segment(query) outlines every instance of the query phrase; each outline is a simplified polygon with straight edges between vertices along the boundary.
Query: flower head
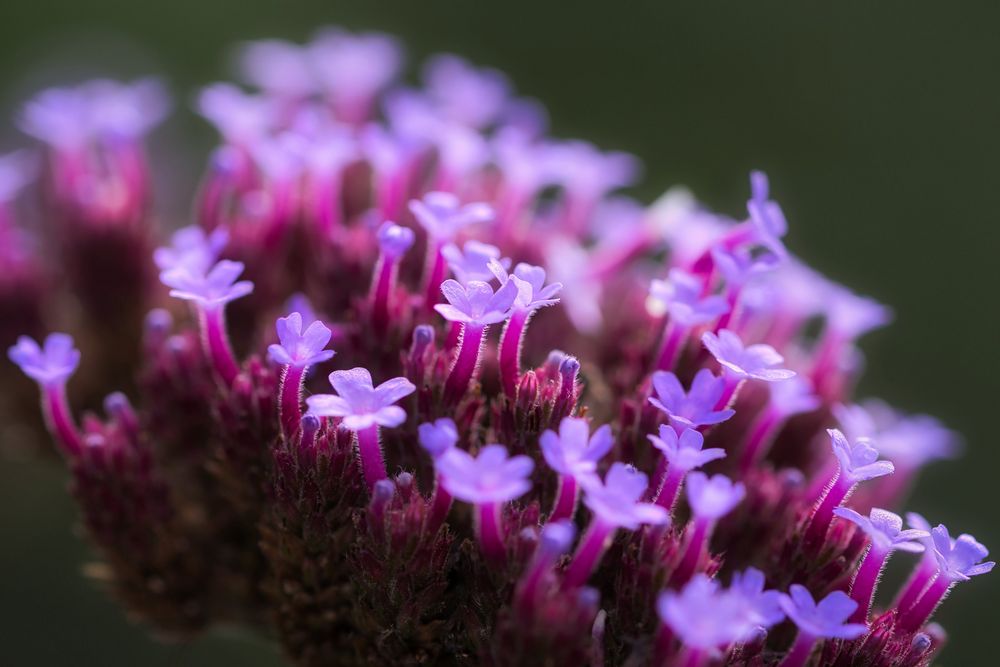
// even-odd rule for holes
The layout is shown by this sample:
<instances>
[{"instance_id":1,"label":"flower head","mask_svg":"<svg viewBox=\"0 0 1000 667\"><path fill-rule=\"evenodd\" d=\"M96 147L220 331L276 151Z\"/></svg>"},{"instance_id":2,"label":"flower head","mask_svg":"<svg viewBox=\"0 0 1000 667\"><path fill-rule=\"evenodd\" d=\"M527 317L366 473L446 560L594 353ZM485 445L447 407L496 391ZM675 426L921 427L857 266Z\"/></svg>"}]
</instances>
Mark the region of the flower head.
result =
<instances>
[{"instance_id":1,"label":"flower head","mask_svg":"<svg viewBox=\"0 0 1000 667\"><path fill-rule=\"evenodd\" d=\"M502 322L510 316L511 309L518 292L517 287L513 281L509 281L496 291L487 283L479 281L471 281L465 286L454 280L449 279L442 283L441 290L449 304L435 304L435 310L449 321L483 326Z\"/></svg>"},{"instance_id":2,"label":"flower head","mask_svg":"<svg viewBox=\"0 0 1000 667\"><path fill-rule=\"evenodd\" d=\"M732 595L742 602L752 623L757 626L770 627L782 621L785 615L780 606L781 593L776 590L765 590L765 576L763 572L755 568L751 567L733 575L729 590Z\"/></svg>"},{"instance_id":3,"label":"flower head","mask_svg":"<svg viewBox=\"0 0 1000 667\"><path fill-rule=\"evenodd\" d=\"M671 320L685 327L693 327L707 323L728 312L729 306L724 297L717 295L703 296L703 283L701 279L680 269L672 269L669 274L669 280L660 280L656 279L651 282L647 308L655 314L668 313Z\"/></svg>"},{"instance_id":4,"label":"flower head","mask_svg":"<svg viewBox=\"0 0 1000 667\"><path fill-rule=\"evenodd\" d=\"M738 335L727 329L721 329L717 335L711 332L705 332L702 337L703 343L720 365L736 376L745 379L755 379L770 382L785 380L794 376L796 372L786 369L774 368L784 362L783 357L771 346L764 344L745 346Z\"/></svg>"},{"instance_id":5,"label":"flower head","mask_svg":"<svg viewBox=\"0 0 1000 667\"><path fill-rule=\"evenodd\" d=\"M8 349L9 359L18 366L25 375L44 386L63 385L73 374L79 365L81 355L70 335L63 333L52 333L47 336L42 347L33 339L26 336L19 337L15 345Z\"/></svg>"},{"instance_id":6,"label":"flower head","mask_svg":"<svg viewBox=\"0 0 1000 667\"><path fill-rule=\"evenodd\" d=\"M852 447L843 433L836 429L828 429L834 453L838 460L842 474L851 482L858 482L872 479L894 473L895 468L891 461L878 460L879 452L865 439L858 439Z\"/></svg>"},{"instance_id":7,"label":"flower head","mask_svg":"<svg viewBox=\"0 0 1000 667\"><path fill-rule=\"evenodd\" d=\"M717 474L710 478L702 472L694 472L687 476L686 496L693 513L697 518L716 520L727 514L742 501L746 494L745 486L741 483L733 483L726 475Z\"/></svg>"},{"instance_id":8,"label":"flower head","mask_svg":"<svg viewBox=\"0 0 1000 667\"><path fill-rule=\"evenodd\" d=\"M495 276L490 267L492 262L497 262L505 271L510 265L510 258L500 258L501 253L498 247L473 240L465 242L462 249L453 243L446 244L441 251L449 266L459 282L466 285L472 281L488 282Z\"/></svg>"},{"instance_id":9,"label":"flower head","mask_svg":"<svg viewBox=\"0 0 1000 667\"><path fill-rule=\"evenodd\" d=\"M658 371L653 374L652 379L655 396L649 398L649 402L667 414L672 424L680 428L695 428L702 426L718 424L732 417L735 411L731 409L716 410L715 408L723 394L725 383L723 377L716 377L709 369L701 369L694 378L690 390L686 392L675 374L671 372Z\"/></svg>"},{"instance_id":10,"label":"flower head","mask_svg":"<svg viewBox=\"0 0 1000 667\"><path fill-rule=\"evenodd\" d=\"M442 192L429 192L420 200L412 200L409 205L412 213L431 238L438 242L446 242L455 238L459 231L468 225L491 221L494 215L492 207L484 203L473 203L462 205L455 195Z\"/></svg>"},{"instance_id":11,"label":"flower head","mask_svg":"<svg viewBox=\"0 0 1000 667\"><path fill-rule=\"evenodd\" d=\"M458 432L455 422L449 418L439 418L434 421L421 424L418 428L418 439L421 447L435 459L439 458L454 447L458 441Z\"/></svg>"},{"instance_id":12,"label":"flower head","mask_svg":"<svg viewBox=\"0 0 1000 667\"><path fill-rule=\"evenodd\" d=\"M411 229L401 226L387 220L381 225L377 231L377 238L380 250L387 257L395 260L401 258L412 246L415 240L415 234Z\"/></svg>"},{"instance_id":13,"label":"flower head","mask_svg":"<svg viewBox=\"0 0 1000 667\"><path fill-rule=\"evenodd\" d=\"M898 550L916 553L924 551L924 545L919 541L927 539L930 534L922 530L910 529L902 530L903 520L899 515L883 509L873 508L868 517L864 516L853 510L845 507L836 507L833 512L838 516L854 523L870 537L873 544L882 550Z\"/></svg>"},{"instance_id":14,"label":"flower head","mask_svg":"<svg viewBox=\"0 0 1000 667\"><path fill-rule=\"evenodd\" d=\"M303 318L301 313L295 312L276 320L276 328L280 343L270 345L268 349L269 357L277 364L303 367L327 361L334 356L335 351L324 349L330 341L332 334L331 330L319 320L313 321L303 333Z\"/></svg>"},{"instance_id":15,"label":"flower head","mask_svg":"<svg viewBox=\"0 0 1000 667\"><path fill-rule=\"evenodd\" d=\"M195 275L204 275L219 258L228 241L229 236L227 228L219 227L207 235L202 227L193 225L178 230L171 236L171 245L158 248L154 251L153 260L162 273L182 268Z\"/></svg>"},{"instance_id":16,"label":"flower head","mask_svg":"<svg viewBox=\"0 0 1000 667\"><path fill-rule=\"evenodd\" d=\"M547 430L540 436L540 444L544 458L550 467L558 473L575 477L586 474L594 474L597 462L609 452L614 443L609 425L600 426L591 437L588 420L572 417L564 417L560 423L558 435L554 430Z\"/></svg>"},{"instance_id":17,"label":"flower head","mask_svg":"<svg viewBox=\"0 0 1000 667\"><path fill-rule=\"evenodd\" d=\"M972 536L964 533L953 541L944 525L940 524L931 530L934 551L933 555L937 561L941 575L955 581L965 581L974 576L980 575L991 571L996 563L992 561L982 562L989 554L989 550Z\"/></svg>"},{"instance_id":18,"label":"flower head","mask_svg":"<svg viewBox=\"0 0 1000 667\"><path fill-rule=\"evenodd\" d=\"M653 445L664 454L671 467L686 471L696 470L709 462L726 456L725 450L721 448L702 449L704 442L704 436L698 431L691 428L686 428L679 437L675 429L667 425L661 425L659 431L659 437L652 435L647 436Z\"/></svg>"},{"instance_id":19,"label":"flower head","mask_svg":"<svg viewBox=\"0 0 1000 667\"><path fill-rule=\"evenodd\" d=\"M804 586L792 584L788 595L781 595L780 604L782 609L801 631L818 638L855 639L867 631L867 625L846 622L859 604L842 591L833 591L817 604L811 594Z\"/></svg>"},{"instance_id":20,"label":"flower head","mask_svg":"<svg viewBox=\"0 0 1000 667\"><path fill-rule=\"evenodd\" d=\"M522 455L509 457L507 449L501 445L491 444L482 448L476 457L458 448L452 448L437 460L436 466L443 479L443 483L447 491L459 500L475 504L506 502L517 498L529 491L531 487L530 475L535 465L530 458Z\"/></svg>"},{"instance_id":21,"label":"flower head","mask_svg":"<svg viewBox=\"0 0 1000 667\"><path fill-rule=\"evenodd\" d=\"M657 611L661 620L680 638L684 645L711 652L723 649L732 643L741 640L754 630L757 624L753 623L743 599L720 589L719 584L702 573L698 573L678 592L668 590L660 594L657 601Z\"/></svg>"},{"instance_id":22,"label":"flower head","mask_svg":"<svg viewBox=\"0 0 1000 667\"><path fill-rule=\"evenodd\" d=\"M199 273L185 266L162 272L160 276L161 282L171 288L170 296L184 300L192 301L206 308L218 307L253 292L253 283L249 281L236 281L244 269L244 263L227 260L220 260L206 273Z\"/></svg>"},{"instance_id":23,"label":"flower head","mask_svg":"<svg viewBox=\"0 0 1000 667\"><path fill-rule=\"evenodd\" d=\"M349 370L335 371L330 374L329 381L338 395L319 394L308 397L306 401L311 414L323 417L343 417L342 425L349 430L362 430L374 425L396 428L406 420L406 411L394 403L416 391L416 387L408 380L402 377L392 378L374 388L370 372L363 368L354 368Z\"/></svg>"},{"instance_id":24,"label":"flower head","mask_svg":"<svg viewBox=\"0 0 1000 667\"><path fill-rule=\"evenodd\" d=\"M603 482L595 476L580 479L585 492L584 503L601 521L614 526L634 530L643 524L659 525L666 524L669 520L669 515L666 509L655 504L639 502L648 485L648 476L629 465L615 461L608 471Z\"/></svg>"},{"instance_id":25,"label":"flower head","mask_svg":"<svg viewBox=\"0 0 1000 667\"><path fill-rule=\"evenodd\" d=\"M546 285L546 272L543 267L522 263L516 264L513 273L507 274L507 267L500 262L492 259L489 264L489 269L501 283L512 279L518 287L518 295L515 301L515 307L520 309L533 310L543 307L553 305L559 302L557 296L562 289L562 283L556 282Z\"/></svg>"}]
</instances>

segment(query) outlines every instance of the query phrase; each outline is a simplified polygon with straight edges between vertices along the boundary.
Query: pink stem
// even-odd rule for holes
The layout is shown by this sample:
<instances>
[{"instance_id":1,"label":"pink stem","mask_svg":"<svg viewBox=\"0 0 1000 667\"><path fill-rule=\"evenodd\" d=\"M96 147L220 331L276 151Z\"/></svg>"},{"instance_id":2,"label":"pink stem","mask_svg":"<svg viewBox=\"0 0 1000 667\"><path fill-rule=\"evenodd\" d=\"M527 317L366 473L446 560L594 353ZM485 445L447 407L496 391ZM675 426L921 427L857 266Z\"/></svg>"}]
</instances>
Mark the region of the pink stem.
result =
<instances>
[{"instance_id":1,"label":"pink stem","mask_svg":"<svg viewBox=\"0 0 1000 667\"><path fill-rule=\"evenodd\" d=\"M503 390L507 397L512 400L515 396L520 373L519 361L523 337L531 311L520 309L514 311L505 328L501 339L500 350L500 373Z\"/></svg>"},{"instance_id":2,"label":"pink stem","mask_svg":"<svg viewBox=\"0 0 1000 667\"><path fill-rule=\"evenodd\" d=\"M377 425L373 425L356 432L360 462L366 483L371 492L376 482L387 478L386 468L379 440L379 429Z\"/></svg>"},{"instance_id":3,"label":"pink stem","mask_svg":"<svg viewBox=\"0 0 1000 667\"><path fill-rule=\"evenodd\" d=\"M954 584L954 581L947 577L939 575L930 585L916 603L901 615L899 622L901 629L907 632L917 632L927 621Z\"/></svg>"},{"instance_id":4,"label":"pink stem","mask_svg":"<svg viewBox=\"0 0 1000 667\"><path fill-rule=\"evenodd\" d=\"M299 428L301 420L301 397L302 381L306 370L306 366L289 365L285 367L280 390L280 419L283 433L286 439L290 439Z\"/></svg>"},{"instance_id":5,"label":"pink stem","mask_svg":"<svg viewBox=\"0 0 1000 667\"><path fill-rule=\"evenodd\" d=\"M565 574L564 583L567 588L576 588L585 584L595 569L604 552L610 545L613 539L616 528L595 516L581 541Z\"/></svg>"},{"instance_id":6,"label":"pink stem","mask_svg":"<svg viewBox=\"0 0 1000 667\"><path fill-rule=\"evenodd\" d=\"M735 402L740 388L743 385L744 379L729 372L725 372L724 379L724 385L722 394L714 409L721 410L725 409Z\"/></svg>"},{"instance_id":7,"label":"pink stem","mask_svg":"<svg viewBox=\"0 0 1000 667\"><path fill-rule=\"evenodd\" d=\"M672 510L677 498L682 484L687 471L681 469L676 466L669 466L665 475L662 486L654 502L668 510Z\"/></svg>"},{"instance_id":8,"label":"pink stem","mask_svg":"<svg viewBox=\"0 0 1000 667\"><path fill-rule=\"evenodd\" d=\"M713 521L695 516L693 530L687 544L681 561L671 577L671 585L679 587L684 585L695 572L704 552L706 552L710 535L713 527Z\"/></svg>"},{"instance_id":9,"label":"pink stem","mask_svg":"<svg viewBox=\"0 0 1000 667\"><path fill-rule=\"evenodd\" d=\"M673 369L676 364L684 343L689 333L689 329L674 322L669 322L665 331L662 345L656 368L663 371L669 371Z\"/></svg>"},{"instance_id":10,"label":"pink stem","mask_svg":"<svg viewBox=\"0 0 1000 667\"><path fill-rule=\"evenodd\" d=\"M811 654L816 643L816 638L800 629L797 637L789 652L778 667L803 667L807 662Z\"/></svg>"},{"instance_id":11,"label":"pink stem","mask_svg":"<svg viewBox=\"0 0 1000 667\"><path fill-rule=\"evenodd\" d=\"M436 481L430 513L427 520L427 533L434 536L445 521L452 505L452 495L445 489L439 476Z\"/></svg>"},{"instance_id":12,"label":"pink stem","mask_svg":"<svg viewBox=\"0 0 1000 667\"><path fill-rule=\"evenodd\" d=\"M223 307L216 306L201 310L203 339L213 366L226 385L231 385L239 372L239 368L232 350L226 331Z\"/></svg>"},{"instance_id":13,"label":"pink stem","mask_svg":"<svg viewBox=\"0 0 1000 667\"><path fill-rule=\"evenodd\" d=\"M549 522L553 522L565 519L572 520L576 508L578 495L577 490L577 482L572 476L563 474L559 479L559 488L552 512L548 520Z\"/></svg>"},{"instance_id":14,"label":"pink stem","mask_svg":"<svg viewBox=\"0 0 1000 667\"><path fill-rule=\"evenodd\" d=\"M713 328L716 333L722 329L731 328L730 324L734 319L737 314L737 309L741 290L739 286L730 287L726 292L726 300L730 310L722 315Z\"/></svg>"},{"instance_id":15,"label":"pink stem","mask_svg":"<svg viewBox=\"0 0 1000 667\"><path fill-rule=\"evenodd\" d=\"M394 259L383 255L379 259L376 269L376 276L372 292L372 321L374 329L380 333L384 333L388 327L389 319L389 303L391 294L396 278L398 264Z\"/></svg>"},{"instance_id":16,"label":"pink stem","mask_svg":"<svg viewBox=\"0 0 1000 667\"><path fill-rule=\"evenodd\" d=\"M866 623L873 598L878 581L885 564L891 552L872 543L858 570L851 588L851 597L859 604L849 620L853 623Z\"/></svg>"},{"instance_id":17,"label":"pink stem","mask_svg":"<svg viewBox=\"0 0 1000 667\"><path fill-rule=\"evenodd\" d=\"M905 612L914 605L927 588L937 573L938 567L936 560L932 555L925 555L911 576L904 585L899 596L893 605L900 614Z\"/></svg>"},{"instance_id":18,"label":"pink stem","mask_svg":"<svg viewBox=\"0 0 1000 667\"><path fill-rule=\"evenodd\" d=\"M482 344L486 327L480 324L466 323L463 328L463 333L459 353L446 381L444 391L444 401L446 405L456 405L467 390L478 364Z\"/></svg>"},{"instance_id":19,"label":"pink stem","mask_svg":"<svg viewBox=\"0 0 1000 667\"><path fill-rule=\"evenodd\" d=\"M806 530L804 541L807 548L817 547L824 541L833 517L833 510L842 504L853 489L854 485L841 474L831 487L813 514Z\"/></svg>"},{"instance_id":20,"label":"pink stem","mask_svg":"<svg viewBox=\"0 0 1000 667\"><path fill-rule=\"evenodd\" d=\"M67 454L72 456L79 454L81 447L81 437L72 417L67 398L64 383L42 386L42 408L49 428Z\"/></svg>"},{"instance_id":21,"label":"pink stem","mask_svg":"<svg viewBox=\"0 0 1000 667\"><path fill-rule=\"evenodd\" d=\"M501 511L501 504L494 502L487 502L478 506L478 534L483 554L488 561L498 566L503 566L506 562L506 549L503 537Z\"/></svg>"},{"instance_id":22,"label":"pink stem","mask_svg":"<svg viewBox=\"0 0 1000 667\"><path fill-rule=\"evenodd\" d=\"M435 304L440 301L440 287L445 278L446 268L446 263L441 251L441 243L431 239L428 246L427 277L425 288L425 306L428 311L432 311Z\"/></svg>"},{"instance_id":23,"label":"pink stem","mask_svg":"<svg viewBox=\"0 0 1000 667\"><path fill-rule=\"evenodd\" d=\"M752 427L751 433L743 450L741 461L741 470L744 475L760 461L765 457L774 438L783 425L783 419L780 413L773 409L767 409Z\"/></svg>"}]
</instances>

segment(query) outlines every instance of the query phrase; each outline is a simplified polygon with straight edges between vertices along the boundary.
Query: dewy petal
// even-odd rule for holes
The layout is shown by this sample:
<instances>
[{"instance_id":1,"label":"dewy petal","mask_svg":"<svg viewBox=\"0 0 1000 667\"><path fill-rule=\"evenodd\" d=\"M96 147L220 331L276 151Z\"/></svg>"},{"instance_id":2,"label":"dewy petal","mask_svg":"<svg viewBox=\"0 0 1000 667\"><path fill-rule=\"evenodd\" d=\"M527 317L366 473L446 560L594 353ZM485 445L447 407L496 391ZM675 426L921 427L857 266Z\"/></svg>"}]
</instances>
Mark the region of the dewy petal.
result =
<instances>
[{"instance_id":1,"label":"dewy petal","mask_svg":"<svg viewBox=\"0 0 1000 667\"><path fill-rule=\"evenodd\" d=\"M407 417L406 411L402 407L394 405L389 405L378 409L373 416L374 421L378 424L385 427L396 427L404 423Z\"/></svg>"},{"instance_id":2,"label":"dewy petal","mask_svg":"<svg viewBox=\"0 0 1000 667\"><path fill-rule=\"evenodd\" d=\"M368 370L364 368L358 367L348 370L333 371L329 376L330 383L340 396L344 398L353 409L359 411L367 411L374 396L371 376Z\"/></svg>"},{"instance_id":3,"label":"dewy petal","mask_svg":"<svg viewBox=\"0 0 1000 667\"><path fill-rule=\"evenodd\" d=\"M339 396L328 394L317 394L306 398L306 402L308 406L310 414L321 417L343 417L352 413L352 408L348 402L343 398Z\"/></svg>"},{"instance_id":4,"label":"dewy petal","mask_svg":"<svg viewBox=\"0 0 1000 667\"><path fill-rule=\"evenodd\" d=\"M434 309L437 312L448 321L464 323L471 322L473 319L462 310L455 306L448 304L435 304Z\"/></svg>"}]
</instances>

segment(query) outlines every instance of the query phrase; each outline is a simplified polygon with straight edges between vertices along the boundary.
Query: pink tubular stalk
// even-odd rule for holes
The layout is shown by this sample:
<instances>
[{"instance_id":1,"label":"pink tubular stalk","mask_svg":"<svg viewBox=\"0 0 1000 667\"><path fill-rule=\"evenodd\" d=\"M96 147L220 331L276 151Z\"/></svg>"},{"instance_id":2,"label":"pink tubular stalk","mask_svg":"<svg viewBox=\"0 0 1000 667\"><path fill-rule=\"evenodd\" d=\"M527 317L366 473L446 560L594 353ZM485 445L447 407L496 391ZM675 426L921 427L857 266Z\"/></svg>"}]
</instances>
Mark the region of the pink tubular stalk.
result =
<instances>
[{"instance_id":1,"label":"pink tubular stalk","mask_svg":"<svg viewBox=\"0 0 1000 667\"><path fill-rule=\"evenodd\" d=\"M386 468L379 440L379 428L376 424L356 432L360 462L366 483L370 492L378 481L387 478Z\"/></svg>"},{"instance_id":2,"label":"pink tubular stalk","mask_svg":"<svg viewBox=\"0 0 1000 667\"><path fill-rule=\"evenodd\" d=\"M735 402L739 391L744 382L743 378L737 376L727 372L724 376L724 385L722 394L714 409L721 410L725 409Z\"/></svg>"},{"instance_id":3,"label":"pink tubular stalk","mask_svg":"<svg viewBox=\"0 0 1000 667\"><path fill-rule=\"evenodd\" d=\"M487 560L498 566L503 566L506 562L506 547L503 539L501 509L500 503L488 502L478 506L478 535L482 551Z\"/></svg>"},{"instance_id":4,"label":"pink tubular stalk","mask_svg":"<svg viewBox=\"0 0 1000 667\"><path fill-rule=\"evenodd\" d=\"M203 340L213 367L226 385L230 385L239 373L239 368L228 339L225 324L224 309L220 307L204 308L201 312Z\"/></svg>"},{"instance_id":5,"label":"pink tubular stalk","mask_svg":"<svg viewBox=\"0 0 1000 667\"><path fill-rule=\"evenodd\" d=\"M846 479L843 475L839 475L818 505L809 522L804 539L805 544L807 548L818 547L825 538L833 517L833 510L844 502L854 488L854 484Z\"/></svg>"},{"instance_id":6,"label":"pink tubular stalk","mask_svg":"<svg viewBox=\"0 0 1000 667\"><path fill-rule=\"evenodd\" d=\"M427 532L432 535L436 534L440 527L444 523L451 508L453 500L451 495L444 487L439 477L436 481L430 512L427 518L426 525Z\"/></svg>"},{"instance_id":7,"label":"pink tubular stalk","mask_svg":"<svg viewBox=\"0 0 1000 667\"><path fill-rule=\"evenodd\" d=\"M69 407L64 383L42 386L42 407L49 430L53 433L66 453L72 456L78 454L81 449L81 437L72 417Z\"/></svg>"},{"instance_id":8,"label":"pink tubular stalk","mask_svg":"<svg viewBox=\"0 0 1000 667\"><path fill-rule=\"evenodd\" d=\"M937 562L933 556L925 554L920 563L902 588L900 594L892 606L901 614L914 605L927 588L935 576L938 570Z\"/></svg>"},{"instance_id":9,"label":"pink tubular stalk","mask_svg":"<svg viewBox=\"0 0 1000 667\"><path fill-rule=\"evenodd\" d=\"M441 250L443 245L439 242L431 239L428 242L428 259L426 265L425 307L428 311L432 311L435 304L440 301L440 287L445 278L446 270L446 262Z\"/></svg>"},{"instance_id":10,"label":"pink tubular stalk","mask_svg":"<svg viewBox=\"0 0 1000 667\"><path fill-rule=\"evenodd\" d=\"M446 381L444 391L444 401L446 405L456 405L465 393L478 365L480 353L486 327L480 324L466 323L463 327L463 331L459 353L451 369Z\"/></svg>"},{"instance_id":11,"label":"pink tubular stalk","mask_svg":"<svg viewBox=\"0 0 1000 667\"><path fill-rule=\"evenodd\" d=\"M567 588L574 588L584 585L596 568L603 554L613 540L616 528L598 518L594 518L581 541L565 574L564 582Z\"/></svg>"},{"instance_id":12,"label":"pink tubular stalk","mask_svg":"<svg viewBox=\"0 0 1000 667\"><path fill-rule=\"evenodd\" d=\"M914 605L904 612L899 618L900 628L906 632L917 632L927 621L955 583L952 579L938 575L930 584Z\"/></svg>"},{"instance_id":13,"label":"pink tubular stalk","mask_svg":"<svg viewBox=\"0 0 1000 667\"><path fill-rule=\"evenodd\" d=\"M693 529L689 538L681 560L677 568L671 577L671 585L682 586L689 580L694 573L703 554L707 551L708 543L714 523L710 520L696 517L693 520Z\"/></svg>"},{"instance_id":14,"label":"pink tubular stalk","mask_svg":"<svg viewBox=\"0 0 1000 667\"><path fill-rule=\"evenodd\" d=\"M666 327L656 368L662 371L669 371L673 369L677 362L681 351L689 333L689 329L674 322L669 322Z\"/></svg>"},{"instance_id":15,"label":"pink tubular stalk","mask_svg":"<svg viewBox=\"0 0 1000 667\"><path fill-rule=\"evenodd\" d=\"M294 435L300 426L301 418L301 394L303 378L307 367L303 366L289 365L285 367L282 379L280 391L280 420L283 434L288 440Z\"/></svg>"},{"instance_id":16,"label":"pink tubular stalk","mask_svg":"<svg viewBox=\"0 0 1000 667\"><path fill-rule=\"evenodd\" d=\"M778 433L783 425L783 420L780 414L772 409L768 409L759 417L751 428L750 434L744 447L741 459L740 469L744 475L766 456L768 450L774 438Z\"/></svg>"},{"instance_id":17,"label":"pink tubular stalk","mask_svg":"<svg viewBox=\"0 0 1000 667\"><path fill-rule=\"evenodd\" d=\"M395 259L383 255L379 260L375 272L375 279L372 289L372 323L376 332L384 333L388 327L389 319L389 304L392 291L396 280L398 263Z\"/></svg>"},{"instance_id":18,"label":"pink tubular stalk","mask_svg":"<svg viewBox=\"0 0 1000 667\"><path fill-rule=\"evenodd\" d=\"M672 510L677 498L682 484L687 471L674 466L669 466L666 471L662 484L654 502L669 511Z\"/></svg>"},{"instance_id":19,"label":"pink tubular stalk","mask_svg":"<svg viewBox=\"0 0 1000 667\"><path fill-rule=\"evenodd\" d=\"M800 629L797 637L789 652L778 667L803 667L807 662L811 654L816 643L816 638Z\"/></svg>"},{"instance_id":20,"label":"pink tubular stalk","mask_svg":"<svg viewBox=\"0 0 1000 667\"><path fill-rule=\"evenodd\" d=\"M520 374L520 355L523 338L530 316L530 311L523 309L516 309L504 329L501 340L499 356L501 382L504 393L510 400L515 397Z\"/></svg>"},{"instance_id":21,"label":"pink tubular stalk","mask_svg":"<svg viewBox=\"0 0 1000 667\"><path fill-rule=\"evenodd\" d=\"M548 521L553 522L565 519L572 519L576 509L578 494L578 486L576 481L571 475L560 475L559 482L559 487L553 509Z\"/></svg>"},{"instance_id":22,"label":"pink tubular stalk","mask_svg":"<svg viewBox=\"0 0 1000 667\"><path fill-rule=\"evenodd\" d=\"M872 543L861 564L854 579L850 593L851 597L859 604L848 621L854 623L865 623L867 619L873 598L879 578L891 552L887 549L881 548Z\"/></svg>"}]
</instances>

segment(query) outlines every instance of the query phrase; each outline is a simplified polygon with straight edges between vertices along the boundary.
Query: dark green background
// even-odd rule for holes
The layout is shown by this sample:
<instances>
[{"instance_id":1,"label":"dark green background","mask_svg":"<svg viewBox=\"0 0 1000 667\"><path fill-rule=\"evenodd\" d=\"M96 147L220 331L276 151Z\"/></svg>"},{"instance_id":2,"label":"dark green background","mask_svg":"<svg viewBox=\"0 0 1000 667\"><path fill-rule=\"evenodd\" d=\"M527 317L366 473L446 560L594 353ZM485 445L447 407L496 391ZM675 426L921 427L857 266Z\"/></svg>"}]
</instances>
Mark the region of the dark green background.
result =
<instances>
[{"instance_id":1,"label":"dark green background","mask_svg":"<svg viewBox=\"0 0 1000 667\"><path fill-rule=\"evenodd\" d=\"M197 85L226 75L228 45L243 39L270 36L304 39L315 26L332 23L399 34L417 58L443 49L507 71L521 90L548 103L557 135L582 137L638 154L646 163L645 198L676 182L689 185L707 203L738 214L747 192L746 174L751 167L765 168L792 224L790 247L825 272L896 307L896 325L867 339L870 366L861 389L907 409L931 412L965 434L969 445L963 460L940 465L925 475L910 507L1000 549L997 509L996 383L999 375L997 297L1000 124L1000 3L898 1L822 2L429 2L237 1L4 0L0 13L0 100L8 118L17 98L44 80L57 80L69 70L129 75L158 71L170 81L184 106ZM15 665L274 665L278 660L269 646L219 632L191 647L166 648L152 643L76 573L87 551L69 532L74 516L61 470L23 461L0 466L0 663ZM1000 573L960 586L938 615L953 637L942 664L997 665L995 631ZM175 139L188 136L200 150L211 134L186 112L159 136L173 146L161 163L175 173L173 191L184 192L200 167L198 151L178 158ZM4 128L3 147L13 146L17 135ZM183 198L165 202L184 212Z\"/></svg>"}]
</instances>

